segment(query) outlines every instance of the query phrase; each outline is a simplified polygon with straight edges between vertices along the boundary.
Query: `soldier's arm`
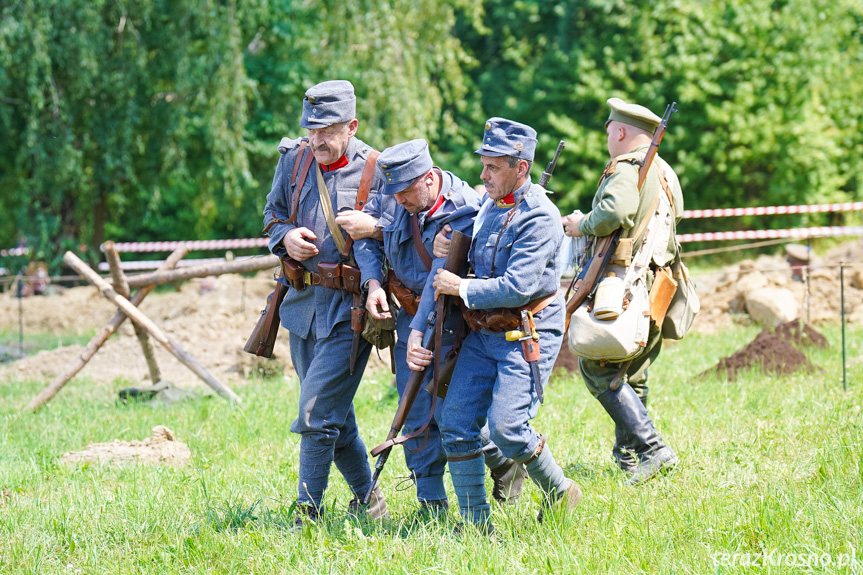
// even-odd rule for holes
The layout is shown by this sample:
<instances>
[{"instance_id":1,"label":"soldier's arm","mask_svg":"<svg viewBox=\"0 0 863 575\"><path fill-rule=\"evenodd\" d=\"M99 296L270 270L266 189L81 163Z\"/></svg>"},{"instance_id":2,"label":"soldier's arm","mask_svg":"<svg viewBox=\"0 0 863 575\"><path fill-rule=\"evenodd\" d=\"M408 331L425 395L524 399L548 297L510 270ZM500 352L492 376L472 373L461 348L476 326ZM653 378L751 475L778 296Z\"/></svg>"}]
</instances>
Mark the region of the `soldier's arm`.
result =
<instances>
[{"instance_id":1,"label":"soldier's arm","mask_svg":"<svg viewBox=\"0 0 863 575\"><path fill-rule=\"evenodd\" d=\"M515 308L529 303L534 297L539 279L547 267L556 265L557 254L563 237L559 214L554 214L545 210L535 210L535 214L521 223L518 227L506 267L502 276L484 279L471 279L466 289L467 300L472 309Z\"/></svg>"},{"instance_id":2,"label":"soldier's arm","mask_svg":"<svg viewBox=\"0 0 863 575\"><path fill-rule=\"evenodd\" d=\"M385 257L382 241L373 236L355 241L353 249L353 253L361 272L364 283L369 280L374 279L383 284L383 272ZM392 220L394 207L398 207L396 203L392 202L395 206L391 205L382 194L375 194L363 208L363 213L376 220L376 227L379 231ZM384 238L381 233L380 238Z\"/></svg>"},{"instance_id":3,"label":"soldier's arm","mask_svg":"<svg viewBox=\"0 0 863 575\"><path fill-rule=\"evenodd\" d=\"M276 169L271 190L267 196L267 200L264 210L264 229L269 228L267 232L270 238L268 246L271 253L281 257L287 253L282 240L289 231L296 228L296 224L281 223L276 220L286 220L290 218L291 204L290 206L291 176L296 154L286 153L281 155Z\"/></svg>"},{"instance_id":4,"label":"soldier's arm","mask_svg":"<svg viewBox=\"0 0 863 575\"><path fill-rule=\"evenodd\" d=\"M601 195L591 211L582 218L578 226L579 232L583 235L591 235L599 237L607 236L619 228L629 229L633 226L639 203L639 194L637 186L638 172L638 166L622 161L617 164L615 171L603 184Z\"/></svg>"},{"instance_id":5,"label":"soldier's arm","mask_svg":"<svg viewBox=\"0 0 863 575\"><path fill-rule=\"evenodd\" d=\"M434 307L434 299L435 291L433 284L438 269L442 268L446 259L446 255L434 259L431 270L426 280L417 313L411 323L411 328L422 332L426 329L428 315ZM450 226L450 232L454 230L459 231L470 237L472 236L473 224L477 213L476 206L472 209L465 206L447 217L442 219L439 225L440 230L435 237L435 246L437 246L438 239L446 226Z\"/></svg>"}]
</instances>

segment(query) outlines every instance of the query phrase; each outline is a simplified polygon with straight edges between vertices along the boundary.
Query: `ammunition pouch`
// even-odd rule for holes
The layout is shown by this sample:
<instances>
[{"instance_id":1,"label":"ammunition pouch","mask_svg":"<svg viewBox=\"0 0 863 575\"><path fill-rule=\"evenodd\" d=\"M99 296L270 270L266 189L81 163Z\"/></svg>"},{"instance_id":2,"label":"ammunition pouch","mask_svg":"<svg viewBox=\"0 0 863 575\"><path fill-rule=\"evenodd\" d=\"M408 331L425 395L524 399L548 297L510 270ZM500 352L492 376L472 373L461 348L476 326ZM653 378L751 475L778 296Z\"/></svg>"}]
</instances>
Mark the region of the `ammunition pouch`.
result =
<instances>
[{"instance_id":1,"label":"ammunition pouch","mask_svg":"<svg viewBox=\"0 0 863 575\"><path fill-rule=\"evenodd\" d=\"M316 272L310 272L300 263L287 256L282 256L281 265L284 276L292 287L298 291L303 290L307 286L320 286L336 290L344 290L354 294L360 293L362 283L360 270L356 267L346 264L322 262L318 263Z\"/></svg>"},{"instance_id":2,"label":"ammunition pouch","mask_svg":"<svg viewBox=\"0 0 863 575\"><path fill-rule=\"evenodd\" d=\"M388 291L398 302L401 308L407 313L412 316L416 315L421 298L403 284L391 270L388 275Z\"/></svg>"},{"instance_id":3,"label":"ammunition pouch","mask_svg":"<svg viewBox=\"0 0 863 575\"><path fill-rule=\"evenodd\" d=\"M287 256L283 256L281 259L281 266L283 275L292 288L298 291L305 289L306 285L304 281L304 275L305 269L302 264Z\"/></svg>"}]
</instances>

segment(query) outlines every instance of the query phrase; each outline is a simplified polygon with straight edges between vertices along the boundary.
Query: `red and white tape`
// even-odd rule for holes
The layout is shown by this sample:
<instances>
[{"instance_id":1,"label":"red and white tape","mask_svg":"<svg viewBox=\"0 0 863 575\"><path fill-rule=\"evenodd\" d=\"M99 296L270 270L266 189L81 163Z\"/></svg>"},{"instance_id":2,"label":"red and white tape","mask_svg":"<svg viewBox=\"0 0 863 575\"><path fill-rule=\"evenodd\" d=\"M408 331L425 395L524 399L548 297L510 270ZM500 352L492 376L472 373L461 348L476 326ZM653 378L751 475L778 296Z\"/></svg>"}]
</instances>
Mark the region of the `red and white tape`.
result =
<instances>
[{"instance_id":1,"label":"red and white tape","mask_svg":"<svg viewBox=\"0 0 863 575\"><path fill-rule=\"evenodd\" d=\"M129 271L156 269L165 262L159 260L151 261L134 261L120 262L121 269ZM206 258L204 259L182 260L177 263L177 267L188 267L226 262L225 258ZM98 271L109 271L111 266L106 262L100 262L98 265ZM252 256L236 257L234 261L246 259Z\"/></svg>"},{"instance_id":2,"label":"red and white tape","mask_svg":"<svg viewBox=\"0 0 863 575\"><path fill-rule=\"evenodd\" d=\"M752 239L778 239L783 238L802 239L820 237L855 236L863 236L863 226L834 226L832 227L820 227L762 230L748 230L740 231L679 234L678 239L681 243L692 242Z\"/></svg>"},{"instance_id":3,"label":"red and white tape","mask_svg":"<svg viewBox=\"0 0 863 575\"><path fill-rule=\"evenodd\" d=\"M848 202L846 203L838 203L805 205L729 208L694 210L685 210L683 214L684 219L727 217L755 215L775 215L832 212L855 211L863 210L863 202Z\"/></svg>"},{"instance_id":4,"label":"red and white tape","mask_svg":"<svg viewBox=\"0 0 863 575\"><path fill-rule=\"evenodd\" d=\"M167 252L175 250L182 244L187 245L190 251L203 250L212 250L246 248L267 247L269 242L269 238L263 237L258 238L186 241L133 242L118 242L113 245L117 252Z\"/></svg>"}]
</instances>

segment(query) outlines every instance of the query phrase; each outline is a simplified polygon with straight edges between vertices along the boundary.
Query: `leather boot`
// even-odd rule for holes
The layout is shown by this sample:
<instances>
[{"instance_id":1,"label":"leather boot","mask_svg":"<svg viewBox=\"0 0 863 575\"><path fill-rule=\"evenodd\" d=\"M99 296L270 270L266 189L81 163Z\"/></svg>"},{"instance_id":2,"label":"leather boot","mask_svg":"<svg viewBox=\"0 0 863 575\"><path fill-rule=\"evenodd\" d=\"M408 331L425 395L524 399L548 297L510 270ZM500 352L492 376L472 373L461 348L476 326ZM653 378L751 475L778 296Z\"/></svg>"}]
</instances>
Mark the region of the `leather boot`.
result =
<instances>
[{"instance_id":1,"label":"leather boot","mask_svg":"<svg viewBox=\"0 0 863 575\"><path fill-rule=\"evenodd\" d=\"M296 504L295 513L293 524L290 528L290 532L294 534L300 534L303 530L306 527L317 524L321 519L321 513L319 509L311 505L305 504Z\"/></svg>"},{"instance_id":2,"label":"leather boot","mask_svg":"<svg viewBox=\"0 0 863 575\"><path fill-rule=\"evenodd\" d=\"M562 495L554 503L541 505L537 520L540 524L543 523L543 519L545 511L552 513L558 508L566 511L570 511L576 508L582 499L583 494L579 486L573 480L566 478L565 483L565 487Z\"/></svg>"},{"instance_id":3,"label":"leather boot","mask_svg":"<svg viewBox=\"0 0 863 575\"><path fill-rule=\"evenodd\" d=\"M348 514L358 518L364 515L374 520L381 520L389 518L386 500L379 485L378 484L372 492L371 497L367 506L363 506L359 496L355 496L348 504Z\"/></svg>"},{"instance_id":4,"label":"leather boot","mask_svg":"<svg viewBox=\"0 0 863 575\"><path fill-rule=\"evenodd\" d=\"M619 448L622 455L630 454L634 458L635 464L626 483L628 485L636 485L649 479L661 471L671 468L677 463L677 457L671 448L664 444L660 435L654 427L645 406L628 383L624 383L615 391L609 389L597 396L598 400L613 420L620 433L618 437Z\"/></svg>"},{"instance_id":5,"label":"leather boot","mask_svg":"<svg viewBox=\"0 0 863 575\"><path fill-rule=\"evenodd\" d=\"M523 466L511 459L507 459L505 463L497 468L491 469L491 477L493 481L493 488L492 495L495 500L503 504L513 504L518 501L522 492L524 480L528 475Z\"/></svg>"}]
</instances>

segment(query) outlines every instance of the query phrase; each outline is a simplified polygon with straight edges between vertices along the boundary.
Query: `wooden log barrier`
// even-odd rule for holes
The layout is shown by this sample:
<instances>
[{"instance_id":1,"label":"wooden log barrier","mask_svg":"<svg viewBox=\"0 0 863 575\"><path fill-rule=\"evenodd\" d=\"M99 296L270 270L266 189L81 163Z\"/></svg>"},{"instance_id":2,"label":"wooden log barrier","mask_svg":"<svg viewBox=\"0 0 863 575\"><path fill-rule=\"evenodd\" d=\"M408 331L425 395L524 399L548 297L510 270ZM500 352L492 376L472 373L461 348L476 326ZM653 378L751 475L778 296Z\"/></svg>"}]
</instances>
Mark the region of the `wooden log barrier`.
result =
<instances>
[{"instance_id":1,"label":"wooden log barrier","mask_svg":"<svg viewBox=\"0 0 863 575\"><path fill-rule=\"evenodd\" d=\"M129 287L140 287L146 285L159 285L200 277L230 273L242 273L258 271L265 269L277 267L280 263L278 258L275 254L245 259L190 267L172 271L158 271L149 273L127 276Z\"/></svg>"},{"instance_id":2,"label":"wooden log barrier","mask_svg":"<svg viewBox=\"0 0 863 575\"><path fill-rule=\"evenodd\" d=\"M180 361L203 380L208 385L220 395L236 403L241 403L241 399L231 390L211 374L194 358L169 338L165 332L131 303L116 292L111 285L72 252L66 252L63 259L65 263L86 279L90 283L97 287L104 297L116 305L134 322L142 327Z\"/></svg>"},{"instance_id":3,"label":"wooden log barrier","mask_svg":"<svg viewBox=\"0 0 863 575\"><path fill-rule=\"evenodd\" d=\"M126 277L121 267L120 257L114 246L114 241L108 241L103 244L103 249L111 271L114 289L124 298L129 299L130 291ZM133 324L137 339L138 339L144 356L146 361L151 382L154 385L161 381L161 373L155 357L154 349L146 331L137 324Z\"/></svg>"},{"instance_id":4,"label":"wooden log barrier","mask_svg":"<svg viewBox=\"0 0 863 575\"><path fill-rule=\"evenodd\" d=\"M126 314L119 310L112 318L88 343L80 355L69 365L65 371L59 374L27 405L26 410L33 412L37 411L41 406L55 396L63 386L77 374L127 318ZM188 254L189 249L183 244L175 250L165 261L159 269L163 271L173 269L180 260ZM137 307L156 286L151 285L142 287L130 300L131 304Z\"/></svg>"}]
</instances>

